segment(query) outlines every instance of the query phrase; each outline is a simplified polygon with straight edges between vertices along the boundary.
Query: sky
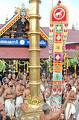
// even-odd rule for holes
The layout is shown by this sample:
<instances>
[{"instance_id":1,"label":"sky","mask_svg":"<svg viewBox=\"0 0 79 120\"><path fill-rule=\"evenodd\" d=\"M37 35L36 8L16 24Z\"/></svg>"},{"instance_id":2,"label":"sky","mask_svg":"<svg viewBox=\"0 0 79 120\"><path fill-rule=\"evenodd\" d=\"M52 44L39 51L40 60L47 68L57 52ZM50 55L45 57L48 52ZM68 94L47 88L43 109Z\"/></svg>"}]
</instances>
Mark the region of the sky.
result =
<instances>
[{"instance_id":1,"label":"sky","mask_svg":"<svg viewBox=\"0 0 79 120\"><path fill-rule=\"evenodd\" d=\"M15 7L21 7L22 3L22 0L0 0L0 23L4 23L5 22L5 18L8 17L9 19L14 15ZM66 6L69 12L69 28L71 28L74 23L76 29L79 29L79 0L61 0L62 4L64 4L64 6ZM56 6L58 0L41 0L40 9L40 17L41 15L40 26L44 27L43 26L49 27L50 25L50 21L49 23L50 19L50 12L52 8ZM24 1L26 8L30 8L29 0L24 0Z\"/></svg>"}]
</instances>

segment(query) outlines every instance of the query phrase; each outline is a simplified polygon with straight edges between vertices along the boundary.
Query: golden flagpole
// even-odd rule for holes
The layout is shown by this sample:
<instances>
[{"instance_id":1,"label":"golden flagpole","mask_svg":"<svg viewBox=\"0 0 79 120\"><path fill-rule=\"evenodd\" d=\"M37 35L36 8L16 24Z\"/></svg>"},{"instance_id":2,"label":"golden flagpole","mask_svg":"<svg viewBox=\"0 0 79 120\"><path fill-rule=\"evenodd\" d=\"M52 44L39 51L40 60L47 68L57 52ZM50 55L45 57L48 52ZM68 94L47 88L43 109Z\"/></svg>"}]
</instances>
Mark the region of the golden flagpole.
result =
<instances>
[{"instance_id":1,"label":"golden flagpole","mask_svg":"<svg viewBox=\"0 0 79 120\"><path fill-rule=\"evenodd\" d=\"M41 84L40 77L40 44L39 46L40 38L40 28L39 19L40 21L39 8L40 0L32 0L28 1L30 2L30 13L29 18L30 26L29 37L30 41L29 54L29 63L30 61L29 65L30 73L29 71L30 76L29 80L30 78L29 84L30 82L30 92L31 94L29 98L28 99L28 103L27 101L28 106L28 110L26 111L26 115L22 116L22 119L27 120L31 120L36 118L36 120L39 120L40 110L41 112L42 99L40 95L40 82Z\"/></svg>"}]
</instances>

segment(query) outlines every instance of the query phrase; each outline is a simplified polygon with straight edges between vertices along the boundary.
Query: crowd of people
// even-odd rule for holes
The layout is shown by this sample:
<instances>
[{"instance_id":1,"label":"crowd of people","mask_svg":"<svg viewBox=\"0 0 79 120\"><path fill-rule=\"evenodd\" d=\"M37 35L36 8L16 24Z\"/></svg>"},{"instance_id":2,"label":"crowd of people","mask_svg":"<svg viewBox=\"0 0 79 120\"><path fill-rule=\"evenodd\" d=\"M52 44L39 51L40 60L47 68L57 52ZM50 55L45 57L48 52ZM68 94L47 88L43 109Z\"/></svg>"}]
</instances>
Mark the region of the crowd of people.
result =
<instances>
[{"instance_id":1,"label":"crowd of people","mask_svg":"<svg viewBox=\"0 0 79 120\"><path fill-rule=\"evenodd\" d=\"M29 78L26 73L24 73L20 76L19 72L18 75L9 73L0 81L0 120L11 120L13 118L15 119L21 116L23 112L27 110L27 105L25 103L25 99L26 101L29 95L30 95ZM40 120L79 120L79 87L79 78L78 78L74 80L73 77L69 77L69 80L63 79L62 90L62 105L61 110L60 108L57 112L52 111L50 101L52 92L49 88L49 84L47 79L43 76L41 78L40 93L42 96L44 100L44 104L42 108L42 112L43 111L40 115Z\"/></svg>"},{"instance_id":2,"label":"crowd of people","mask_svg":"<svg viewBox=\"0 0 79 120\"><path fill-rule=\"evenodd\" d=\"M10 73L6 75L2 80L1 82L0 80L0 116L4 117L3 118L3 119L1 118L0 120L8 120L14 118L20 117L21 111L23 111L23 108L25 111L26 107L26 104L24 104L24 100L25 102L27 95L28 97L30 93L29 84L29 80L26 80L27 75L26 74L25 72L21 77L18 73L17 77L15 74L13 74ZM6 115L6 119L4 118Z\"/></svg>"},{"instance_id":3,"label":"crowd of people","mask_svg":"<svg viewBox=\"0 0 79 120\"><path fill-rule=\"evenodd\" d=\"M51 95L53 93L49 92L49 88L46 86L48 86L46 80L43 80L41 89L44 95L45 103L43 106L42 111L43 109L43 112L40 116L40 120L79 120L79 106L78 108L79 104L79 78L78 76L75 80L72 75L67 77L69 78L67 81L66 77L63 78L62 85L62 105L61 109L58 110L54 112L53 110L52 112L51 103L50 105L51 101L50 103Z\"/></svg>"}]
</instances>

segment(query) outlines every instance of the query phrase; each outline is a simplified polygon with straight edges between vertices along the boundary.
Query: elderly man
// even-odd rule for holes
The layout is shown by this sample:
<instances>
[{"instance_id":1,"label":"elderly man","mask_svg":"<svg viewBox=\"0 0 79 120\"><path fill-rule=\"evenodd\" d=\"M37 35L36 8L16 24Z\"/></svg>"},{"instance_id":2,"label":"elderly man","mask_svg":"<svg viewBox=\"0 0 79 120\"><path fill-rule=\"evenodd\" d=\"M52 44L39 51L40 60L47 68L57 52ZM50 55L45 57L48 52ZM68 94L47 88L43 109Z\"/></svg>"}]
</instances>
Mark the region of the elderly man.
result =
<instances>
[{"instance_id":1,"label":"elderly man","mask_svg":"<svg viewBox=\"0 0 79 120\"><path fill-rule=\"evenodd\" d=\"M71 96L71 92L68 93L70 94L68 94L66 99L64 103L65 104L63 104L61 109L55 112L52 112L50 109L49 105L46 103L44 104L42 109L43 111L43 113L41 113L40 118L40 120L64 120L64 113L63 115L64 112L68 101Z\"/></svg>"},{"instance_id":2,"label":"elderly man","mask_svg":"<svg viewBox=\"0 0 79 120\"><path fill-rule=\"evenodd\" d=\"M63 109L60 110L56 112L52 112L50 109L49 105L46 103L45 103L42 108L43 112L42 114L41 112L40 119L41 120L62 120L64 119L60 119L61 113L63 113Z\"/></svg>"}]
</instances>

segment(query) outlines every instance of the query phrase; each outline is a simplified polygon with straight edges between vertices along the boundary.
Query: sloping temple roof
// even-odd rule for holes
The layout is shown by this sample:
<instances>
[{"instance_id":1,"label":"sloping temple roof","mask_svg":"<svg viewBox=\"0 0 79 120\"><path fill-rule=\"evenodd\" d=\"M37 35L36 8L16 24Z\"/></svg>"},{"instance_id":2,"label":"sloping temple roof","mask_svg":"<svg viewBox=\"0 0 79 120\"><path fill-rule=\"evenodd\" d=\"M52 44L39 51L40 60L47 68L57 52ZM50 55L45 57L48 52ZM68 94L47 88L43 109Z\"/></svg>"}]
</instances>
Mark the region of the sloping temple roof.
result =
<instances>
[{"instance_id":1,"label":"sloping temple roof","mask_svg":"<svg viewBox=\"0 0 79 120\"><path fill-rule=\"evenodd\" d=\"M7 23L3 25L1 23L0 26L0 36L4 34L9 28L21 18L20 12L16 14L8 21L7 22ZM43 30L44 29L40 28L40 35L46 40L48 40L48 36L47 35ZM26 18L29 22L29 15L28 17L26 13Z\"/></svg>"}]
</instances>

